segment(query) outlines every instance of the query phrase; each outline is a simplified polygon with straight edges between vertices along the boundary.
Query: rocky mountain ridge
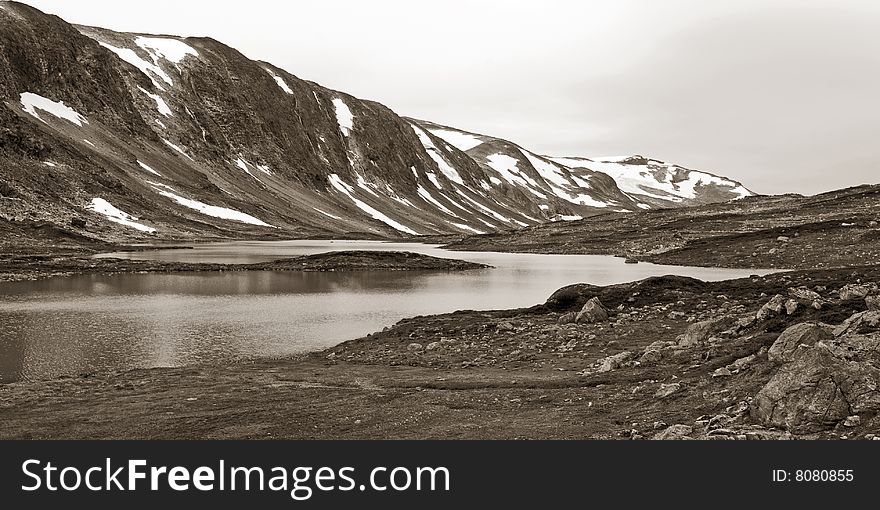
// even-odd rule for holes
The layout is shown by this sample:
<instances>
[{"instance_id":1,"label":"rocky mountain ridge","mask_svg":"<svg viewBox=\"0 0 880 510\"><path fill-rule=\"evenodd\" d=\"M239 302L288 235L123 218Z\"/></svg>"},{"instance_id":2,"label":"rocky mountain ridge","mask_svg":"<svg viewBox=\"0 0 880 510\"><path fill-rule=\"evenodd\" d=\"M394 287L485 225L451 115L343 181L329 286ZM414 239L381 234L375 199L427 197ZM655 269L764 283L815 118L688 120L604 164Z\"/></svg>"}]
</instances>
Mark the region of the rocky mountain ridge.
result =
<instances>
[{"instance_id":1,"label":"rocky mountain ridge","mask_svg":"<svg viewBox=\"0 0 880 510\"><path fill-rule=\"evenodd\" d=\"M378 237L496 232L612 211L629 211L735 199L752 193L734 181L650 160L605 161L541 156L506 141L399 116L385 106L322 87L265 62L254 61L214 39L122 33L95 27L77 26L18 2L0 2L0 162L0 194L3 221L54 225L76 236L104 240L370 235Z\"/></svg>"}]
</instances>

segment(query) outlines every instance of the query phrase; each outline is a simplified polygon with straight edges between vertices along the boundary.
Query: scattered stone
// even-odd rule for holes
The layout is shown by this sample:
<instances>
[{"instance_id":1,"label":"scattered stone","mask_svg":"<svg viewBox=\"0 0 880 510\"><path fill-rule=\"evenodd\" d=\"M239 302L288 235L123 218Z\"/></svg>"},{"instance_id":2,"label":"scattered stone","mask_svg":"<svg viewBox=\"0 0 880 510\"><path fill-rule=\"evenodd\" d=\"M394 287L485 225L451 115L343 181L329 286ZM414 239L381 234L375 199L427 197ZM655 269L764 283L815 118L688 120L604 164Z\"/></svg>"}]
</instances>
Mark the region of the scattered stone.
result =
<instances>
[{"instance_id":1,"label":"scattered stone","mask_svg":"<svg viewBox=\"0 0 880 510\"><path fill-rule=\"evenodd\" d=\"M872 296L866 296L865 301L868 311L880 311L880 295L874 295Z\"/></svg>"},{"instance_id":2,"label":"scattered stone","mask_svg":"<svg viewBox=\"0 0 880 510\"><path fill-rule=\"evenodd\" d=\"M779 236L778 238L777 236L777 241L782 242L788 242L790 241L790 237L786 236Z\"/></svg>"},{"instance_id":3,"label":"scattered stone","mask_svg":"<svg viewBox=\"0 0 880 510\"><path fill-rule=\"evenodd\" d=\"M768 360L779 363L783 363L793 361L795 353L801 345L812 346L818 342L831 339L834 336L824 328L814 323L807 322L795 325L790 327L781 333L775 342L773 343L768 352Z\"/></svg>"},{"instance_id":4,"label":"scattered stone","mask_svg":"<svg viewBox=\"0 0 880 510\"><path fill-rule=\"evenodd\" d=\"M496 326L497 331L502 332L511 332L515 331L515 327L514 326L511 322L507 321L500 323Z\"/></svg>"},{"instance_id":5,"label":"scattered stone","mask_svg":"<svg viewBox=\"0 0 880 510\"><path fill-rule=\"evenodd\" d=\"M838 291L839 298L844 301L862 299L866 298L869 294L876 293L878 289L877 285L873 283L869 284L847 284Z\"/></svg>"},{"instance_id":6,"label":"scattered stone","mask_svg":"<svg viewBox=\"0 0 880 510\"><path fill-rule=\"evenodd\" d=\"M690 439L689 435L693 433L693 427L682 424L676 424L668 427L664 430L660 432L653 437L654 440L675 440Z\"/></svg>"},{"instance_id":7,"label":"scattered stone","mask_svg":"<svg viewBox=\"0 0 880 510\"><path fill-rule=\"evenodd\" d=\"M426 350L428 351L432 351L437 349L441 346L440 342L435 341L430 343L426 346Z\"/></svg>"},{"instance_id":8,"label":"scattered stone","mask_svg":"<svg viewBox=\"0 0 880 510\"><path fill-rule=\"evenodd\" d=\"M727 368L733 371L740 371L744 369L750 365L755 359L756 355L753 354L748 356L738 359L731 363Z\"/></svg>"},{"instance_id":9,"label":"scattered stone","mask_svg":"<svg viewBox=\"0 0 880 510\"><path fill-rule=\"evenodd\" d=\"M576 317L574 322L581 323L592 323L602 321L608 319L608 314L601 302L597 297L593 297L586 303Z\"/></svg>"},{"instance_id":10,"label":"scattered stone","mask_svg":"<svg viewBox=\"0 0 880 510\"><path fill-rule=\"evenodd\" d=\"M669 396L681 390L681 383L673 383L667 384L661 383L660 387L654 395L657 398L664 398Z\"/></svg>"},{"instance_id":11,"label":"scattered stone","mask_svg":"<svg viewBox=\"0 0 880 510\"><path fill-rule=\"evenodd\" d=\"M726 367L722 367L717 369L712 373L712 378L724 377L728 377L732 376L732 372L727 368Z\"/></svg>"},{"instance_id":12,"label":"scattered stone","mask_svg":"<svg viewBox=\"0 0 880 510\"><path fill-rule=\"evenodd\" d=\"M799 302L793 299L789 299L785 304L786 315L792 315L798 310L799 306Z\"/></svg>"},{"instance_id":13,"label":"scattered stone","mask_svg":"<svg viewBox=\"0 0 880 510\"><path fill-rule=\"evenodd\" d=\"M662 359L662 352L658 350L646 350L643 354L639 359L639 363L645 364L656 363Z\"/></svg>"},{"instance_id":14,"label":"scattered stone","mask_svg":"<svg viewBox=\"0 0 880 510\"><path fill-rule=\"evenodd\" d=\"M851 415L846 418L843 424L846 427L858 427L861 423L860 416L856 415Z\"/></svg>"},{"instance_id":15,"label":"scattered stone","mask_svg":"<svg viewBox=\"0 0 880 510\"><path fill-rule=\"evenodd\" d=\"M788 289L788 293L790 297L800 300L810 302L821 299L821 295L811 290L804 286L800 286L802 287L790 288Z\"/></svg>"},{"instance_id":16,"label":"scattered stone","mask_svg":"<svg viewBox=\"0 0 880 510\"><path fill-rule=\"evenodd\" d=\"M407 350L411 352L415 352L423 350L423 346L422 344L413 342L408 345Z\"/></svg>"}]
</instances>

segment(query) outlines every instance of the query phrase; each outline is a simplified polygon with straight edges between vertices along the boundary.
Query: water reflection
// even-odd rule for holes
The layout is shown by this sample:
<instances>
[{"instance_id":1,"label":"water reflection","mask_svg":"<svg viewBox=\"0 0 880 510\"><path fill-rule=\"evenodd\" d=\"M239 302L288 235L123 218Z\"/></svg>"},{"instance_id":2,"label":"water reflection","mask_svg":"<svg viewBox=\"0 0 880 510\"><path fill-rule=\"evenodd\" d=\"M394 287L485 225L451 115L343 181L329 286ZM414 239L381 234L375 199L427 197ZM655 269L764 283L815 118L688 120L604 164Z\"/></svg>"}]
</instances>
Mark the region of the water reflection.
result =
<instances>
[{"instance_id":1,"label":"water reflection","mask_svg":"<svg viewBox=\"0 0 880 510\"><path fill-rule=\"evenodd\" d=\"M243 272L84 276L2 284L0 288L0 381L46 378L87 372L232 361L251 357L278 356L319 349L378 330L406 317L465 309L497 309L527 306L543 302L552 291L571 283L609 284L640 279L651 275L676 274L712 280L744 276L757 271L657 266L650 264L627 265L613 257L483 253L452 253L421 244L365 242L290 241L233 243L200 246L196 248L114 254L123 257L179 261L258 262L293 255L345 249L406 250L491 264L497 268L463 272L329 272L325 273Z\"/></svg>"}]
</instances>

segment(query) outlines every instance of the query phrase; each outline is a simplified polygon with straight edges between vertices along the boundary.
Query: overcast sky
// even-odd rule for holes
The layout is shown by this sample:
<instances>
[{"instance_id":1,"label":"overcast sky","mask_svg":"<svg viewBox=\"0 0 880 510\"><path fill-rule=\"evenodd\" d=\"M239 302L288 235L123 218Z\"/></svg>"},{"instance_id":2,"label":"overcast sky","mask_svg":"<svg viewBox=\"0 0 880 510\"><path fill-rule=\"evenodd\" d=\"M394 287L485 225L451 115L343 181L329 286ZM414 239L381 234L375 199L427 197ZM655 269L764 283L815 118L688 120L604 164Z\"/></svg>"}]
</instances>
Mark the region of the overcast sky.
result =
<instances>
[{"instance_id":1,"label":"overcast sky","mask_svg":"<svg viewBox=\"0 0 880 510\"><path fill-rule=\"evenodd\" d=\"M255 59L266 60L298 76L364 98L380 101L399 113L508 139L542 154L572 156L641 154L733 177L759 193L812 193L880 180L880 2L873 0L609 0L605 1L539 0L446 0L442 1L336 0L282 2L277 0L211 1L26 0L30 4L72 22L128 31L214 37Z\"/></svg>"}]
</instances>

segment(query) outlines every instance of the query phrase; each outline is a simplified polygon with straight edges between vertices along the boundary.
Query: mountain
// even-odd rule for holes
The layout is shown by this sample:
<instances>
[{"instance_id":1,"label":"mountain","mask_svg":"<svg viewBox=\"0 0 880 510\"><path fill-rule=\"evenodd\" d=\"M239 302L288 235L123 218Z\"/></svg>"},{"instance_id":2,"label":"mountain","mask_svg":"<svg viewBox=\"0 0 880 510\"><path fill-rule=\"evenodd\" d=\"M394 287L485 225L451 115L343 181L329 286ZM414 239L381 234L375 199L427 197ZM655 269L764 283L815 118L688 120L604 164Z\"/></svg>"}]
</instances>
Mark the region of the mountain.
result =
<instances>
[{"instance_id":1,"label":"mountain","mask_svg":"<svg viewBox=\"0 0 880 510\"><path fill-rule=\"evenodd\" d=\"M574 219L607 211L625 211L727 200L749 194L738 182L639 157L616 161L542 157L511 142L398 115L379 103L357 98L299 78L269 63L252 60L214 39L126 33L71 24L21 3L0 1L0 219L5 223L51 225L73 236L106 240L157 238L303 237L318 235L357 235L390 236L455 233L468 234L509 230L560 219Z\"/></svg>"}]
</instances>

